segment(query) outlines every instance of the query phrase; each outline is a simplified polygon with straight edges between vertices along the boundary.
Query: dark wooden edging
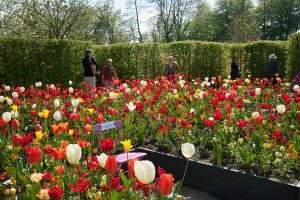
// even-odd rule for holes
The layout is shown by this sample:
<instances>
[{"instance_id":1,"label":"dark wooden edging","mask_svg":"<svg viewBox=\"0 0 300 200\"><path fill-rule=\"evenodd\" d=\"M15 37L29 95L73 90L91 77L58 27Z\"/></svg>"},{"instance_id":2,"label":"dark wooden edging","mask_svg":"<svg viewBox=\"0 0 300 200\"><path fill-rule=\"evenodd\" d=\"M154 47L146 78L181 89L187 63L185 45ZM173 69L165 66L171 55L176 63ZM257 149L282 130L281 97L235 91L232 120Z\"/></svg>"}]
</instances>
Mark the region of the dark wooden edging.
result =
<instances>
[{"instance_id":1,"label":"dark wooden edging","mask_svg":"<svg viewBox=\"0 0 300 200\"><path fill-rule=\"evenodd\" d=\"M218 167L197 161L190 160L188 170L184 181L184 185L191 188L211 194L210 195L223 200L300 200L300 183L296 184L287 184L266 178L245 173L240 171L223 168ZM146 159L152 161L155 165L164 168L169 173L173 173L175 180L181 179L183 174L186 163L186 159L173 156L172 155L158 152L144 148L138 148L137 151L147 153Z\"/></svg>"}]
</instances>

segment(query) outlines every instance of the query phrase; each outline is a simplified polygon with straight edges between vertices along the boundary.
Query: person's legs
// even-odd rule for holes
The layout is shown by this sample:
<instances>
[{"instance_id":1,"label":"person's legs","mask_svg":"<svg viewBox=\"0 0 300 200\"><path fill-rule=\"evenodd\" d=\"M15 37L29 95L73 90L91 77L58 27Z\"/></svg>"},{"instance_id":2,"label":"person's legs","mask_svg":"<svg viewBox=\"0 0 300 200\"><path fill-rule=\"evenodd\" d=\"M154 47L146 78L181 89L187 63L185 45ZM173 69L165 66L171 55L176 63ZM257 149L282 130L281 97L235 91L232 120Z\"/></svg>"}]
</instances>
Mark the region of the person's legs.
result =
<instances>
[{"instance_id":1,"label":"person's legs","mask_svg":"<svg viewBox=\"0 0 300 200\"><path fill-rule=\"evenodd\" d=\"M89 85L91 89L90 93L91 93L92 96L94 96L94 92L95 84L96 80L95 82L95 77L93 76L89 76L91 77L84 77L84 81L85 81L87 87Z\"/></svg>"}]
</instances>

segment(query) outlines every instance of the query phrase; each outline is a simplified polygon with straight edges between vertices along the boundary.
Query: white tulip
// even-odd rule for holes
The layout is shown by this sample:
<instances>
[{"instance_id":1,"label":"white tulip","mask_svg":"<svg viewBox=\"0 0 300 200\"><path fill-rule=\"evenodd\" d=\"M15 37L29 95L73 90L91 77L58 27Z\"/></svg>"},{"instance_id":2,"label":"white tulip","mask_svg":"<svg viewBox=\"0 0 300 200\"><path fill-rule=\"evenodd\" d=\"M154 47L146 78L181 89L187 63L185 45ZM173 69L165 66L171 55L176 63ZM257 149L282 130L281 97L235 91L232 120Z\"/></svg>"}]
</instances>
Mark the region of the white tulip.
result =
<instances>
[{"instance_id":1,"label":"white tulip","mask_svg":"<svg viewBox=\"0 0 300 200\"><path fill-rule=\"evenodd\" d=\"M227 92L225 95L225 96L227 99L230 95L231 94Z\"/></svg>"},{"instance_id":2,"label":"white tulip","mask_svg":"<svg viewBox=\"0 0 300 200\"><path fill-rule=\"evenodd\" d=\"M12 99L8 99L10 100L7 100L7 103L9 106L13 104L13 103Z\"/></svg>"},{"instance_id":3,"label":"white tulip","mask_svg":"<svg viewBox=\"0 0 300 200\"><path fill-rule=\"evenodd\" d=\"M72 99L71 102L74 107L78 107L79 103L79 99Z\"/></svg>"},{"instance_id":4,"label":"white tulip","mask_svg":"<svg viewBox=\"0 0 300 200\"><path fill-rule=\"evenodd\" d=\"M35 183L39 183L42 179L43 178L43 174L42 173L38 173L34 172L30 177L31 181Z\"/></svg>"},{"instance_id":5,"label":"white tulip","mask_svg":"<svg viewBox=\"0 0 300 200\"><path fill-rule=\"evenodd\" d=\"M206 76L205 81L208 82L209 80L208 76L207 78Z\"/></svg>"},{"instance_id":6,"label":"white tulip","mask_svg":"<svg viewBox=\"0 0 300 200\"><path fill-rule=\"evenodd\" d=\"M17 98L19 97L17 96L19 96L17 92L13 92L12 95L12 97Z\"/></svg>"},{"instance_id":7,"label":"white tulip","mask_svg":"<svg viewBox=\"0 0 300 200\"><path fill-rule=\"evenodd\" d=\"M179 82L180 87L183 88L185 85L186 81L181 79Z\"/></svg>"},{"instance_id":8,"label":"white tulip","mask_svg":"<svg viewBox=\"0 0 300 200\"><path fill-rule=\"evenodd\" d=\"M22 94L25 90L25 87L21 87L20 90Z\"/></svg>"},{"instance_id":9,"label":"white tulip","mask_svg":"<svg viewBox=\"0 0 300 200\"><path fill-rule=\"evenodd\" d=\"M97 156L98 163L99 163L102 168L104 168L106 164L106 162L108 158L108 156L104 153L103 153L99 156Z\"/></svg>"},{"instance_id":10,"label":"white tulip","mask_svg":"<svg viewBox=\"0 0 300 200\"><path fill-rule=\"evenodd\" d=\"M70 85L74 84L73 83L70 79L69 84Z\"/></svg>"},{"instance_id":11,"label":"white tulip","mask_svg":"<svg viewBox=\"0 0 300 200\"><path fill-rule=\"evenodd\" d=\"M278 106L277 104L276 109L279 114L283 114L286 110L286 109L285 105L281 104L279 105Z\"/></svg>"},{"instance_id":12,"label":"white tulip","mask_svg":"<svg viewBox=\"0 0 300 200\"><path fill-rule=\"evenodd\" d=\"M144 87L147 85L147 82L143 80L141 80L140 83L141 86Z\"/></svg>"},{"instance_id":13,"label":"white tulip","mask_svg":"<svg viewBox=\"0 0 300 200\"><path fill-rule=\"evenodd\" d=\"M18 118L19 115L18 111L11 111L11 114L13 118Z\"/></svg>"},{"instance_id":14,"label":"white tulip","mask_svg":"<svg viewBox=\"0 0 300 200\"><path fill-rule=\"evenodd\" d=\"M5 112L2 114L2 118L3 118L5 122L7 122L11 121L12 116L10 112Z\"/></svg>"},{"instance_id":15,"label":"white tulip","mask_svg":"<svg viewBox=\"0 0 300 200\"><path fill-rule=\"evenodd\" d=\"M154 164L151 161L145 160L141 161L135 161L134 164L134 171L135 175L140 182L144 184L150 184L155 178L155 173L156 173Z\"/></svg>"},{"instance_id":16,"label":"white tulip","mask_svg":"<svg viewBox=\"0 0 300 200\"><path fill-rule=\"evenodd\" d=\"M127 83L125 83L121 85L125 88L125 89L129 87L128 86Z\"/></svg>"},{"instance_id":17,"label":"white tulip","mask_svg":"<svg viewBox=\"0 0 300 200\"><path fill-rule=\"evenodd\" d=\"M189 112L192 114L192 113L195 114L195 109L193 108L191 108Z\"/></svg>"},{"instance_id":18,"label":"white tulip","mask_svg":"<svg viewBox=\"0 0 300 200\"><path fill-rule=\"evenodd\" d=\"M35 85L37 87L41 87L42 86L42 82L36 82Z\"/></svg>"},{"instance_id":19,"label":"white tulip","mask_svg":"<svg viewBox=\"0 0 300 200\"><path fill-rule=\"evenodd\" d=\"M0 96L0 103L3 103L5 99L5 97L4 96Z\"/></svg>"},{"instance_id":20,"label":"white tulip","mask_svg":"<svg viewBox=\"0 0 300 200\"><path fill-rule=\"evenodd\" d=\"M258 96L261 94L261 88L255 88L255 95Z\"/></svg>"},{"instance_id":21,"label":"white tulip","mask_svg":"<svg viewBox=\"0 0 300 200\"><path fill-rule=\"evenodd\" d=\"M228 75L228 79L231 79L231 77L232 76Z\"/></svg>"},{"instance_id":22,"label":"white tulip","mask_svg":"<svg viewBox=\"0 0 300 200\"><path fill-rule=\"evenodd\" d=\"M252 113L252 118L255 118L259 116L260 114L260 113L256 111Z\"/></svg>"},{"instance_id":23,"label":"white tulip","mask_svg":"<svg viewBox=\"0 0 300 200\"><path fill-rule=\"evenodd\" d=\"M154 85L156 85L160 82L156 80L155 82L154 80Z\"/></svg>"},{"instance_id":24,"label":"white tulip","mask_svg":"<svg viewBox=\"0 0 300 200\"><path fill-rule=\"evenodd\" d=\"M60 121L61 119L61 115L59 111L56 111L53 115L53 117L56 121Z\"/></svg>"},{"instance_id":25,"label":"white tulip","mask_svg":"<svg viewBox=\"0 0 300 200\"><path fill-rule=\"evenodd\" d=\"M109 94L109 98L112 100L116 98L116 96L114 92L110 92Z\"/></svg>"},{"instance_id":26,"label":"white tulip","mask_svg":"<svg viewBox=\"0 0 300 200\"><path fill-rule=\"evenodd\" d=\"M55 88L54 84L52 84L50 85L51 89L55 89Z\"/></svg>"},{"instance_id":27,"label":"white tulip","mask_svg":"<svg viewBox=\"0 0 300 200\"><path fill-rule=\"evenodd\" d=\"M55 99L54 101L54 105L56 108L60 107L60 103L59 99Z\"/></svg>"},{"instance_id":28,"label":"white tulip","mask_svg":"<svg viewBox=\"0 0 300 200\"><path fill-rule=\"evenodd\" d=\"M223 86L227 88L228 87L228 83L224 83Z\"/></svg>"},{"instance_id":29,"label":"white tulip","mask_svg":"<svg viewBox=\"0 0 300 200\"><path fill-rule=\"evenodd\" d=\"M126 104L127 108L131 111L134 111L136 107L132 102L132 101L128 104Z\"/></svg>"},{"instance_id":30,"label":"white tulip","mask_svg":"<svg viewBox=\"0 0 300 200\"><path fill-rule=\"evenodd\" d=\"M176 94L178 92L177 89L173 89L173 93Z\"/></svg>"},{"instance_id":31,"label":"white tulip","mask_svg":"<svg viewBox=\"0 0 300 200\"><path fill-rule=\"evenodd\" d=\"M10 86L5 86L5 90L8 91L10 91Z\"/></svg>"},{"instance_id":32,"label":"white tulip","mask_svg":"<svg viewBox=\"0 0 300 200\"><path fill-rule=\"evenodd\" d=\"M32 109L36 109L36 104L33 104L32 107Z\"/></svg>"},{"instance_id":33,"label":"white tulip","mask_svg":"<svg viewBox=\"0 0 300 200\"><path fill-rule=\"evenodd\" d=\"M294 85L293 88L294 91L297 92L300 90L300 89L299 85Z\"/></svg>"},{"instance_id":34,"label":"white tulip","mask_svg":"<svg viewBox=\"0 0 300 200\"><path fill-rule=\"evenodd\" d=\"M81 147L77 144L69 144L66 149L66 156L69 163L72 164L78 165L82 154L82 150Z\"/></svg>"},{"instance_id":35,"label":"white tulip","mask_svg":"<svg viewBox=\"0 0 300 200\"><path fill-rule=\"evenodd\" d=\"M126 93L130 93L131 91L131 89L130 88L126 88L125 91Z\"/></svg>"},{"instance_id":36,"label":"white tulip","mask_svg":"<svg viewBox=\"0 0 300 200\"><path fill-rule=\"evenodd\" d=\"M73 91L73 87L69 87L69 93L72 94L74 90Z\"/></svg>"},{"instance_id":37,"label":"white tulip","mask_svg":"<svg viewBox=\"0 0 300 200\"><path fill-rule=\"evenodd\" d=\"M216 83L212 80L211 83L213 85Z\"/></svg>"},{"instance_id":38,"label":"white tulip","mask_svg":"<svg viewBox=\"0 0 300 200\"><path fill-rule=\"evenodd\" d=\"M181 151L184 157L188 159L192 157L195 153L195 146L193 144L187 143L185 143L181 145Z\"/></svg>"}]
</instances>

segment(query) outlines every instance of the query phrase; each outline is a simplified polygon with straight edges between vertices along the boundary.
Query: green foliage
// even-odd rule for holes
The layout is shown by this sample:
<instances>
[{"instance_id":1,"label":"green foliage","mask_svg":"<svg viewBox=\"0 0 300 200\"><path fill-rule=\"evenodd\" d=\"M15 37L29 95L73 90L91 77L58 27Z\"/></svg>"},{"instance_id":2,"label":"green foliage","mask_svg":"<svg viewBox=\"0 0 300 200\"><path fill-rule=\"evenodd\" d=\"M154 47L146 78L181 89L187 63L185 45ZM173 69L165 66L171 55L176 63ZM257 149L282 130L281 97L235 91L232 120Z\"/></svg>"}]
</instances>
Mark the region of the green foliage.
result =
<instances>
[{"instance_id":1,"label":"green foliage","mask_svg":"<svg viewBox=\"0 0 300 200\"><path fill-rule=\"evenodd\" d=\"M230 63L233 56L238 57L242 76L251 75L254 77L265 77L267 70L266 66L269 55L273 53L277 56L280 69L280 75L284 77L286 73L285 68L289 55L289 77L293 77L296 72L300 70L299 52L300 34L296 34L290 37L290 49L287 42L277 41L262 41L239 44L231 44L195 41L175 42L167 44L165 43L147 43L139 44L125 43L106 46L97 45L91 42L87 42L68 40L27 39L10 37L0 37L0 79L1 83L28 86L38 81L45 83L61 83L66 85L70 79L79 84L83 79L83 73L81 61L86 48L93 48L94 56L101 69L108 58L112 58L114 66L119 78L125 79L129 79L133 76L140 78L153 78L164 74L163 67L166 63L169 55L173 55L180 68L180 72L193 77L208 77L221 75L226 77L230 72Z\"/></svg>"},{"instance_id":2,"label":"green foliage","mask_svg":"<svg viewBox=\"0 0 300 200\"><path fill-rule=\"evenodd\" d=\"M291 35L289 39L289 52L288 69L288 77L291 81L292 80L296 73L300 71L300 33L296 33L292 35Z\"/></svg>"},{"instance_id":3,"label":"green foliage","mask_svg":"<svg viewBox=\"0 0 300 200\"><path fill-rule=\"evenodd\" d=\"M279 67L279 74L283 77L285 77L286 71L286 67L288 56L288 46L286 42L278 41L259 41L257 42L247 43L245 46L246 55L247 55L245 66L252 76L253 77L267 77L267 63L269 59L270 54L274 54L277 56L277 60Z\"/></svg>"}]
</instances>

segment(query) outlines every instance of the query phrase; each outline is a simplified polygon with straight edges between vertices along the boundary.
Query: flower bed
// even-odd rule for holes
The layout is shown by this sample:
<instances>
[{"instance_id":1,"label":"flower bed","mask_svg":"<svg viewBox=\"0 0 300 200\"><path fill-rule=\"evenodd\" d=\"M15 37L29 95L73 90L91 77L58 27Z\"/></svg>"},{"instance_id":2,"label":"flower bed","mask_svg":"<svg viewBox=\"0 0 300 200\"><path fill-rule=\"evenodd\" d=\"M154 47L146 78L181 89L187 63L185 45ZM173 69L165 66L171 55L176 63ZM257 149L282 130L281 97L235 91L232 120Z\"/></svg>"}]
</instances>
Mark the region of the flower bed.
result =
<instances>
[{"instance_id":1,"label":"flower bed","mask_svg":"<svg viewBox=\"0 0 300 200\"><path fill-rule=\"evenodd\" d=\"M232 81L216 77L189 81L184 77L177 77L175 82L170 82L164 77L151 80L128 80L123 83L116 82L108 91L101 87L94 90L95 96L91 97L89 90L84 84L74 89L70 81L70 88L61 88L60 84L43 86L40 82L28 88L3 86L0 92L1 129L0 162L1 183L0 188L8 197L16 194L34 196L41 188L45 188L44 193L50 195L78 196L78 184L81 197L101 195L135 194L120 171L118 178L124 179L120 187L127 192L110 192L120 189L117 179L110 178L99 181L100 177L107 177L113 173L103 166L106 170L100 170L100 155L103 151L112 156L124 150L122 144L117 141L130 138L135 147L144 146L163 152L169 152L176 156L180 153L180 145L187 142L195 144L196 152L194 159L220 166L242 170L250 173L291 182L299 179L300 122L299 87L294 87L295 92L288 93L289 84L279 82L278 86L272 87L267 79L250 79ZM120 139L116 131L111 130L96 134L92 125L122 119L123 123ZM141 191L148 192L147 187L140 185ZM68 156L68 146L72 153ZM113 164L115 159L111 158ZM42 181L41 184L34 183Z\"/></svg>"}]
</instances>

